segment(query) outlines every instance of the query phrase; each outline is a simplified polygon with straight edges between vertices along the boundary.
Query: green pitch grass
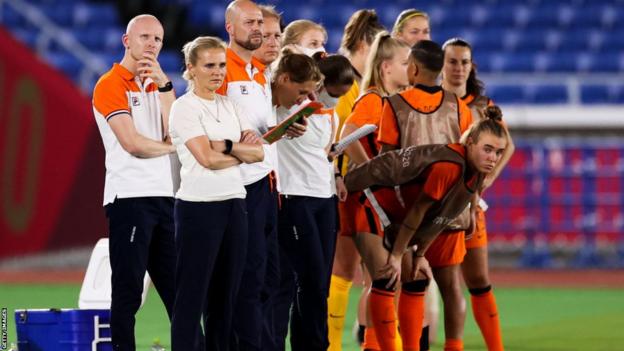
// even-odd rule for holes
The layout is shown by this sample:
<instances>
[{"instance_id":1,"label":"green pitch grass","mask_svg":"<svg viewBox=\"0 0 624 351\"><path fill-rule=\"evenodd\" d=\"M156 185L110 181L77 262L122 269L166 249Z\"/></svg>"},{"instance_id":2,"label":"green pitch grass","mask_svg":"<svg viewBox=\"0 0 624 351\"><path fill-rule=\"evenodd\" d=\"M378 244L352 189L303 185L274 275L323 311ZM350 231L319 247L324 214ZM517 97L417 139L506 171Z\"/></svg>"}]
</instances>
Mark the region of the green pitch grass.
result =
<instances>
[{"instance_id":1,"label":"green pitch grass","mask_svg":"<svg viewBox=\"0 0 624 351\"><path fill-rule=\"evenodd\" d=\"M498 288L496 292L502 323L504 341L507 350L527 351L624 350L624 290L570 289L508 289ZM79 285L0 285L0 307L8 308L8 343L16 341L14 310L24 308L76 308ZM156 338L170 351L169 323L155 290L151 289L146 303L137 316L137 351L147 351ZM473 319L468 305L465 336L465 350L485 350L484 344ZM351 333L354 317L350 317L347 321L346 331L343 338L344 351L358 351ZM349 316L355 315L355 300L361 291L355 287L351 293L351 302L349 306ZM441 350L440 341L444 339L441 326L437 344L431 349L437 351Z\"/></svg>"}]
</instances>

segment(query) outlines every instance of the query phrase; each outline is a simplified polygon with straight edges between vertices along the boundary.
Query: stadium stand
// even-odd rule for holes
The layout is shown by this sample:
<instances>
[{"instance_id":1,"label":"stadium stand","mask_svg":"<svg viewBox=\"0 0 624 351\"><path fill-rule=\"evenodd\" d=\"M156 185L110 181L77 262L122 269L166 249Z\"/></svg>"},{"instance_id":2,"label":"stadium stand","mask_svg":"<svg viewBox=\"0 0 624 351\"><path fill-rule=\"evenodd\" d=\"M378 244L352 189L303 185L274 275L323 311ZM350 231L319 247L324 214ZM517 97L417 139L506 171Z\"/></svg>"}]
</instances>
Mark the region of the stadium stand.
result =
<instances>
[{"instance_id":1,"label":"stadium stand","mask_svg":"<svg viewBox=\"0 0 624 351\"><path fill-rule=\"evenodd\" d=\"M328 30L327 50L337 51L346 19L358 8L375 8L385 24L390 28L399 11L407 7L415 7L429 12L434 40L440 42L460 35L473 43L480 76L487 84L487 94L502 106L577 106L616 105L624 102L624 0L463 0L419 1L355 0L349 3L321 0L301 2L283 0L275 2L287 22L301 17L321 22ZM492 205L489 230L505 240L516 240L518 233L525 233L520 243L527 244L519 264L531 266L551 265L549 253L541 250L540 241L559 240L576 247L583 247L572 260L580 265L607 266L624 266L624 219L621 214L624 207L624 184L619 176L624 168L624 144L620 140L553 138L519 138L516 154L501 180L496 183L488 198ZM124 30L115 2L78 0L0 0L0 24L49 63L63 72L89 96L97 76L122 57L119 41ZM160 1L164 3L188 7L188 20L196 29L195 33L214 34L226 38L223 15L227 0ZM159 60L180 93L186 85L179 75L183 66L179 46L163 50ZM603 259L604 250L617 250L617 259Z\"/></svg>"}]
</instances>

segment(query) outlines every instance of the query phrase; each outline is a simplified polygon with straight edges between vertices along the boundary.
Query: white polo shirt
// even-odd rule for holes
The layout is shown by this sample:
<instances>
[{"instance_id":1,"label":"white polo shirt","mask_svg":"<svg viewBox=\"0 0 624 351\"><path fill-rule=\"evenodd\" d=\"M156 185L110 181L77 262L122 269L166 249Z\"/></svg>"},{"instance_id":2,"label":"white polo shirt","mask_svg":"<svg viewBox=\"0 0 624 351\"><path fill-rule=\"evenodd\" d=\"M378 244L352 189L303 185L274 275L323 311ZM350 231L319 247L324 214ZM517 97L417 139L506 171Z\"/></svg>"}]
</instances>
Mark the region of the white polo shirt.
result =
<instances>
[{"instance_id":1,"label":"white polo shirt","mask_svg":"<svg viewBox=\"0 0 624 351\"><path fill-rule=\"evenodd\" d=\"M262 135L267 132L269 128L277 124L273 110L271 86L264 73L266 67L254 57L250 63L246 63L232 50L228 48L226 54L227 70L225 79L223 84L217 92L228 97L243 109L244 114L252 129ZM251 184L261 179L277 168L277 150L275 144L271 145L263 145L265 157L263 161L250 164L244 164L240 166L244 184ZM278 176L278 190L280 189Z\"/></svg>"},{"instance_id":2,"label":"white polo shirt","mask_svg":"<svg viewBox=\"0 0 624 351\"><path fill-rule=\"evenodd\" d=\"M283 139L276 142L278 151L279 165L279 174L281 178L282 194L323 198L328 198L334 195L336 187L332 185L333 172L328 171L330 163L327 158L326 148L331 139L332 129L331 111L322 111L321 113L312 115L307 118L307 130L303 136L292 139ZM277 109L277 118L280 122L301 106L293 106L290 110L282 107Z\"/></svg>"},{"instance_id":3,"label":"white polo shirt","mask_svg":"<svg viewBox=\"0 0 624 351\"><path fill-rule=\"evenodd\" d=\"M104 205L114 202L116 197L123 198L164 196L172 198L179 184L179 177L176 166L177 160L174 154L150 158L137 158L124 150L108 123L110 119L125 113L131 116L137 132L145 137L155 140L163 140L162 122L159 97L156 84L149 78L142 82L123 66L115 63L111 69L101 77L95 86L93 94L93 109L96 122L101 135L106 153L106 173L104 191Z\"/></svg>"},{"instance_id":4,"label":"white polo shirt","mask_svg":"<svg viewBox=\"0 0 624 351\"><path fill-rule=\"evenodd\" d=\"M243 115L242 109L225 96L216 95L215 100L203 99L192 92L188 92L173 103L170 118L169 128L173 143L176 147L182 165L181 170L181 185L175 197L187 201L221 201L234 198L245 198L246 192L244 187L239 165L213 171L200 165L185 144L189 140L201 136L207 136L209 140L220 140L229 139L235 142L239 142L242 130L251 129Z\"/></svg>"}]
</instances>

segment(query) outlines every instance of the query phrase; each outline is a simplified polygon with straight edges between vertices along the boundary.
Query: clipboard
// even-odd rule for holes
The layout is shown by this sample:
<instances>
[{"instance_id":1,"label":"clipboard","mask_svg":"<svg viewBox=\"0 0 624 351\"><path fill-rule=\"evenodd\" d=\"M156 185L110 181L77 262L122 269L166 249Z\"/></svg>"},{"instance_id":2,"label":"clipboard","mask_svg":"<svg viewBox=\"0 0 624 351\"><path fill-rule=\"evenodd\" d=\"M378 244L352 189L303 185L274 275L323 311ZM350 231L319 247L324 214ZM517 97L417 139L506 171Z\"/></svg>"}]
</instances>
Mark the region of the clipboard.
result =
<instances>
[{"instance_id":1,"label":"clipboard","mask_svg":"<svg viewBox=\"0 0 624 351\"><path fill-rule=\"evenodd\" d=\"M296 111L291 114L291 115L276 126L263 135L263 139L269 144L271 144L282 138L288 128L293 124L313 114L323 108L323 104L317 101L311 101L306 104L302 106Z\"/></svg>"}]
</instances>

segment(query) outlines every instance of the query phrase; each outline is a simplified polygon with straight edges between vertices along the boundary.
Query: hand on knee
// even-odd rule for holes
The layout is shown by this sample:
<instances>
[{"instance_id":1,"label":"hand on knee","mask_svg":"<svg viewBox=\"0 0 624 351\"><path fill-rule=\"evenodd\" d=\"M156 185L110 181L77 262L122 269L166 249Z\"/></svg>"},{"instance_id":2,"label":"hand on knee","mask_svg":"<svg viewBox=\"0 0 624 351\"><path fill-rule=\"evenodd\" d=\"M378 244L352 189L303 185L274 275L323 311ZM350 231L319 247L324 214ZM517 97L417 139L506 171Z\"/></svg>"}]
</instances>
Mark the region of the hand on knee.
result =
<instances>
[{"instance_id":1,"label":"hand on knee","mask_svg":"<svg viewBox=\"0 0 624 351\"><path fill-rule=\"evenodd\" d=\"M402 290L412 293L418 293L425 292L430 280L428 279L418 279L420 280L415 280L410 282L406 282L402 283L402 287L401 285Z\"/></svg>"}]
</instances>

